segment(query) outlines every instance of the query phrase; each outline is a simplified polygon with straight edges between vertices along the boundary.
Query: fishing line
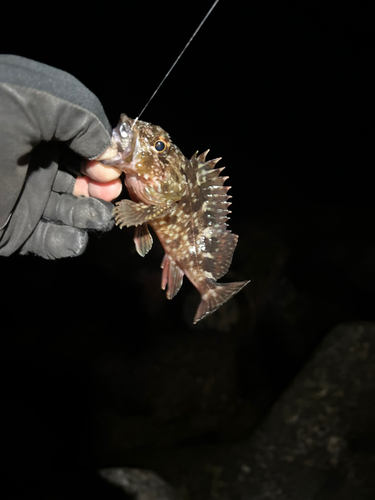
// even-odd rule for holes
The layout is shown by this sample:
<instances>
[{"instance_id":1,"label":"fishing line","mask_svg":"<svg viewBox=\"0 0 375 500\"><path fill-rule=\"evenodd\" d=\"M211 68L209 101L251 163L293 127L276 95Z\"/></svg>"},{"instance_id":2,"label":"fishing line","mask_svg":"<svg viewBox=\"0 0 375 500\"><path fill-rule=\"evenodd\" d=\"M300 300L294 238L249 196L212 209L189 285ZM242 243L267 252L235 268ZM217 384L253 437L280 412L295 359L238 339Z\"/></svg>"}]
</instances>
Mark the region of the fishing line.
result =
<instances>
[{"instance_id":1,"label":"fishing line","mask_svg":"<svg viewBox=\"0 0 375 500\"><path fill-rule=\"evenodd\" d=\"M174 62L152 95L144 107L139 114L135 119L131 128L133 128L135 124L143 113L160 88L175 66L185 51L199 31L213 10L217 4L219 0L215 0L214 2L208 11L195 31L187 43Z\"/></svg>"}]
</instances>

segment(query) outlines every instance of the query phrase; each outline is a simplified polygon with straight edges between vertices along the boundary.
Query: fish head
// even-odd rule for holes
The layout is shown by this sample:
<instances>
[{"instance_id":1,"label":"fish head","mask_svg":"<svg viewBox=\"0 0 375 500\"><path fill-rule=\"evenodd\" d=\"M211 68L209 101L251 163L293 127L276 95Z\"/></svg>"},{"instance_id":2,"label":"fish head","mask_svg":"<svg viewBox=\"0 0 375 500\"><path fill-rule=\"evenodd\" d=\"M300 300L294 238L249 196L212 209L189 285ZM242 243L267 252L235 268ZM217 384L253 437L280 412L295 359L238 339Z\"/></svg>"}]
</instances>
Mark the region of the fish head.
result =
<instances>
[{"instance_id":1,"label":"fish head","mask_svg":"<svg viewBox=\"0 0 375 500\"><path fill-rule=\"evenodd\" d=\"M156 203L171 200L176 201L182 198L186 189L186 179L184 173L184 168L187 161L179 149L172 141L168 133L159 126L136 119L132 119L122 114L118 125L113 131L112 139L116 142L118 149L118 156L112 160L111 165L124 171L126 176L126 184L136 192L139 198L147 203Z\"/></svg>"}]
</instances>

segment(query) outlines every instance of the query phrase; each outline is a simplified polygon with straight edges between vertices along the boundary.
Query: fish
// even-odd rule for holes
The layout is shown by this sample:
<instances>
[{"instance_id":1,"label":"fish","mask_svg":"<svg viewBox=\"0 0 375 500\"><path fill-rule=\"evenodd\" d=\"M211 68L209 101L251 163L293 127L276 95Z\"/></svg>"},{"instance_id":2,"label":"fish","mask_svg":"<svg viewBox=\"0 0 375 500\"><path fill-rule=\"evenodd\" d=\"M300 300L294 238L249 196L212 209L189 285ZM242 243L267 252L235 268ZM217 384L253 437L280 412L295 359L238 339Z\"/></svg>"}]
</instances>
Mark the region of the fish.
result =
<instances>
[{"instance_id":1,"label":"fish","mask_svg":"<svg viewBox=\"0 0 375 500\"><path fill-rule=\"evenodd\" d=\"M230 187L223 184L229 178L220 175L224 168L215 168L216 163L222 158L207 160L208 150L200 154L196 152L189 160L172 141L170 135L159 126L121 114L119 123L113 130L112 139L116 143L118 154L110 160L103 160L104 164L114 166L125 173L124 182L130 197L117 202L113 214L119 228L135 226L134 242L137 253L143 257L150 251L153 241L149 226L157 236L166 252L161 265L162 271L161 288L166 291L166 298L171 299L181 290L184 274L201 294L201 300L193 320L194 324L211 314L248 284L249 280L236 282L222 283L217 281L228 272L239 237L228 229L230 197L227 193Z\"/></svg>"}]
</instances>

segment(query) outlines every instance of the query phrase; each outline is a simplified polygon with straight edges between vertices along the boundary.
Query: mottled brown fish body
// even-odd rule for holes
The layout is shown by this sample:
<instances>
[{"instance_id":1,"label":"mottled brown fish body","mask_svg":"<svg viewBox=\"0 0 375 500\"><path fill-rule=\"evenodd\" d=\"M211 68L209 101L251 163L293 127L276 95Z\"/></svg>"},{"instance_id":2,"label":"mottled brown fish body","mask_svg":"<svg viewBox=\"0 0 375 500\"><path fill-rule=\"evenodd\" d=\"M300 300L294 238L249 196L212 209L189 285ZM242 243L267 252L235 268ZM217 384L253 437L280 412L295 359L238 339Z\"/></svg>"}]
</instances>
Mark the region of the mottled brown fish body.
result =
<instances>
[{"instance_id":1,"label":"mottled brown fish body","mask_svg":"<svg viewBox=\"0 0 375 500\"><path fill-rule=\"evenodd\" d=\"M194 319L194 324L213 312L243 288L249 282L217 283L218 279L225 275L228 271L237 242L238 236L227 229L229 198L227 191L231 188L223 185L227 177L220 177L221 169L214 168L218 160L206 161L207 152L200 155L195 154L190 160L186 159L178 148L172 143L168 134L161 128L142 121L135 122L122 114L119 126L114 130L114 139L121 137L121 129L125 130L125 141L118 147L124 151L120 161L116 166L123 169L126 175L125 182L132 200L121 200L113 211L118 226L136 226L134 242L138 253L143 256L149 251L152 245L152 238L147 228L148 224L152 227L164 247L165 255L162 264L162 288L167 290L167 298L172 299L181 288L184 273L201 294L201 301Z\"/></svg>"},{"instance_id":2,"label":"mottled brown fish body","mask_svg":"<svg viewBox=\"0 0 375 500\"><path fill-rule=\"evenodd\" d=\"M191 161L185 161L184 169L187 180L187 191L180 201L176 203L177 207L174 212L150 223L164 247L166 254L162 264L163 269L162 286L164 290L168 284L167 296L170 300L175 296L182 284L184 273L201 294L202 299L194 319L195 323L212 313L246 285L248 281L229 283L217 283L216 279L224 275L229 268L234 250L239 237L227 230L226 225L228 218L228 197L226 193L229 188L222 185L226 177L218 178L221 169L214 170L210 175L209 190L212 197L217 199L215 203L207 204L207 197L202 187L208 181L202 182L203 172L213 168L217 160L205 162L206 153L198 157L194 156Z\"/></svg>"}]
</instances>

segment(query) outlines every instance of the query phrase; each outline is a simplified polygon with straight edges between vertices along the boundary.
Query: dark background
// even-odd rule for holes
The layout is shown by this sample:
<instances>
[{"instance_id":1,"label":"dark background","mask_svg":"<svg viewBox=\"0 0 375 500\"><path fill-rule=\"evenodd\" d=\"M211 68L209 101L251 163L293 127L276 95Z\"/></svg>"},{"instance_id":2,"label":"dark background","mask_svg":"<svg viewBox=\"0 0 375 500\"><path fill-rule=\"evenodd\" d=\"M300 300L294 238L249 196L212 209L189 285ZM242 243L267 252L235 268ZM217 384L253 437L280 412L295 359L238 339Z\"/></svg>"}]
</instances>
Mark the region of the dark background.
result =
<instances>
[{"instance_id":1,"label":"dark background","mask_svg":"<svg viewBox=\"0 0 375 500\"><path fill-rule=\"evenodd\" d=\"M233 197L231 229L241 236L227 280L252 279L250 285L218 313L195 327L191 326L198 295L186 280L178 296L170 303L160 289L161 246L157 243L144 261L134 253L131 229L92 236L84 257L51 263L32 256L4 258L0 261L2 291L1 397L5 446L2 452L13 473L7 474L12 492L33 481L38 487L59 472L88 471L116 465L150 467L181 488L183 475L168 477L168 461L176 448L241 439L250 433L330 328L345 320L374 320L375 262L373 186L374 82L374 8L372 2L233 2L221 1L141 118L164 127L186 156L211 147L210 157L222 156ZM35 59L72 73L99 97L113 126L122 112L136 117L209 8L210 1L166 3L142 2L107 3L85 9L79 5L53 4L46 11L32 5L8 15L12 33L1 32L1 51ZM21 461L27 465L20 481L17 465ZM190 464L181 462L181 471Z\"/></svg>"}]
</instances>

